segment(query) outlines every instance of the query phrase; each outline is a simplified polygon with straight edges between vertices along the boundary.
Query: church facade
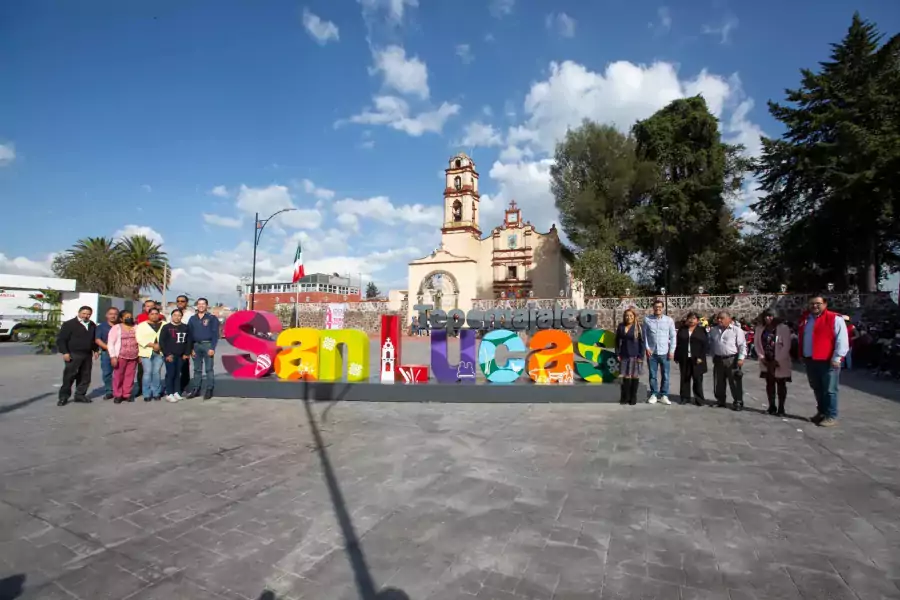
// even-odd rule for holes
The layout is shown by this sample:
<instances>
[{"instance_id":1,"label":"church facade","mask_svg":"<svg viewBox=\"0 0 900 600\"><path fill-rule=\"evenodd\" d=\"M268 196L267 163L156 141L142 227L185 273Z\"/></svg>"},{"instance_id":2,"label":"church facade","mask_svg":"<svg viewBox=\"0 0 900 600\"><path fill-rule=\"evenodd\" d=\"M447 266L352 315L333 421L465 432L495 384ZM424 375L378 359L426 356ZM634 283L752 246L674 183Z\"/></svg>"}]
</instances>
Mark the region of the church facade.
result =
<instances>
[{"instance_id":1,"label":"church facade","mask_svg":"<svg viewBox=\"0 0 900 600\"><path fill-rule=\"evenodd\" d=\"M440 247L427 256L410 262L408 270L409 317L414 314L413 305L417 303L430 304L445 311L457 308L466 311L471 309L473 300L492 298L554 298L571 293L571 263L561 242L555 224L545 233L541 233L528 221L523 219L522 211L513 199L505 210L502 222L483 234L480 222L480 206L479 177L472 159L463 152L450 159L445 178L442 233Z\"/></svg>"}]
</instances>

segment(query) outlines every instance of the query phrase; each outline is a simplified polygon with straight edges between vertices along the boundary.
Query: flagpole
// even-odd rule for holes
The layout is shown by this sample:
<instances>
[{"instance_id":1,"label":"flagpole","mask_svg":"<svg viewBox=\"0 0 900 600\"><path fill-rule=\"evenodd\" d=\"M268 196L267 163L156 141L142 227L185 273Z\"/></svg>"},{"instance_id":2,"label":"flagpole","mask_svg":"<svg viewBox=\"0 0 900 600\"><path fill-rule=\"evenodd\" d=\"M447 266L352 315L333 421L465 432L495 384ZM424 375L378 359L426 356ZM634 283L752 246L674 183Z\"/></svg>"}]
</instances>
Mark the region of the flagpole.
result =
<instances>
[{"instance_id":1,"label":"flagpole","mask_svg":"<svg viewBox=\"0 0 900 600\"><path fill-rule=\"evenodd\" d=\"M299 280L295 284L295 294L294 299L295 297L294 309L295 327L299 327L299 321L298 304L300 289L300 285Z\"/></svg>"},{"instance_id":2,"label":"flagpole","mask_svg":"<svg viewBox=\"0 0 900 600\"><path fill-rule=\"evenodd\" d=\"M166 296L168 275L168 264L166 261L164 264L164 274L162 296L162 308L164 315L167 308L166 300Z\"/></svg>"}]
</instances>

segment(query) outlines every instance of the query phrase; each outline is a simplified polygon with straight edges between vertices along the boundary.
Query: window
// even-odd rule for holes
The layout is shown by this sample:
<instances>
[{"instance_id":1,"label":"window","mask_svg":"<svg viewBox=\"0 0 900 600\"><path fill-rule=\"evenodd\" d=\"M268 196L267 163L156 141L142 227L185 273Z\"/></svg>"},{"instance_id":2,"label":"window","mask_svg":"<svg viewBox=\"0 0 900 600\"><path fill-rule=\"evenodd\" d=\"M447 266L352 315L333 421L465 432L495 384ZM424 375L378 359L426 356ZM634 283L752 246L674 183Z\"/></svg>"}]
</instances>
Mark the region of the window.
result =
<instances>
[{"instance_id":1,"label":"window","mask_svg":"<svg viewBox=\"0 0 900 600\"><path fill-rule=\"evenodd\" d=\"M455 162L455 167L457 168L461 168L462 164L461 160L460 159L456 159Z\"/></svg>"},{"instance_id":2,"label":"window","mask_svg":"<svg viewBox=\"0 0 900 600\"><path fill-rule=\"evenodd\" d=\"M515 249L517 246L517 236L514 234L512 234L508 236L508 248L511 249Z\"/></svg>"},{"instance_id":3,"label":"window","mask_svg":"<svg viewBox=\"0 0 900 600\"><path fill-rule=\"evenodd\" d=\"M454 179L454 186L457 191L461 190L462 185L460 176L456 176Z\"/></svg>"},{"instance_id":4,"label":"window","mask_svg":"<svg viewBox=\"0 0 900 600\"><path fill-rule=\"evenodd\" d=\"M462 221L462 215L461 211L462 207L461 201L457 200L453 202L452 211L452 219L454 222L458 222Z\"/></svg>"},{"instance_id":5,"label":"window","mask_svg":"<svg viewBox=\"0 0 900 600\"><path fill-rule=\"evenodd\" d=\"M518 279L517 274L517 267L515 266L509 266L508 265L507 270L508 268L507 279L514 280Z\"/></svg>"}]
</instances>

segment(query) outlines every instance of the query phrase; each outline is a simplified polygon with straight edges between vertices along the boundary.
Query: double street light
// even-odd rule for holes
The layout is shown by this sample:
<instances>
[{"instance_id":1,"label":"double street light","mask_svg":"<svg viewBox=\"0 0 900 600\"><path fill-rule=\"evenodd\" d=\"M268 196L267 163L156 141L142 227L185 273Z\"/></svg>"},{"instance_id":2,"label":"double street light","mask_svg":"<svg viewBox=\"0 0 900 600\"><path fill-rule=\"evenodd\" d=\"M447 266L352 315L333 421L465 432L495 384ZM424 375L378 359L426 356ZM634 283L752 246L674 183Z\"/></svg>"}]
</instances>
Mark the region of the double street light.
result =
<instances>
[{"instance_id":1,"label":"double street light","mask_svg":"<svg viewBox=\"0 0 900 600\"><path fill-rule=\"evenodd\" d=\"M249 309L253 311L255 303L255 293L256 289L255 284L257 250L262 233L267 223L281 213L298 210L295 208L285 208L274 213L264 220L259 220L259 213L256 213L255 218L254 243L253 248L253 258Z\"/></svg>"}]
</instances>

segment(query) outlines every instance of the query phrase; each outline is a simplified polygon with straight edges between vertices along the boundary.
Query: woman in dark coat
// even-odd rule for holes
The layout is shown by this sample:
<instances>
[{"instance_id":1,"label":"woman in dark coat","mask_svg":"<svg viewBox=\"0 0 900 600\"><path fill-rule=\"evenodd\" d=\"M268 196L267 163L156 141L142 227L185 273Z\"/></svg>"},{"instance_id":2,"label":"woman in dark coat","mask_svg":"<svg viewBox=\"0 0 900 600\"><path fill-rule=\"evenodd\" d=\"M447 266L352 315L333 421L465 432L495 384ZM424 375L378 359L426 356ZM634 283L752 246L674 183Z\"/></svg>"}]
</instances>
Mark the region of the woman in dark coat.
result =
<instances>
[{"instance_id":1,"label":"woman in dark coat","mask_svg":"<svg viewBox=\"0 0 900 600\"><path fill-rule=\"evenodd\" d=\"M645 344L641 327L636 318L635 312L629 308L623 312L623 321L618 326L616 332L616 354L619 361L622 384L620 399L620 404L636 405L637 401L638 382L641 376L643 362L645 354Z\"/></svg>"},{"instance_id":2,"label":"woman in dark coat","mask_svg":"<svg viewBox=\"0 0 900 600\"><path fill-rule=\"evenodd\" d=\"M696 313L690 312L685 318L684 325L677 331L674 359L679 366L680 374L680 396L682 405L692 401L691 390L693 386L693 401L698 407L706 404L703 389L703 376L707 371L707 357L709 346L707 333L704 328L698 325L699 319Z\"/></svg>"}]
</instances>

